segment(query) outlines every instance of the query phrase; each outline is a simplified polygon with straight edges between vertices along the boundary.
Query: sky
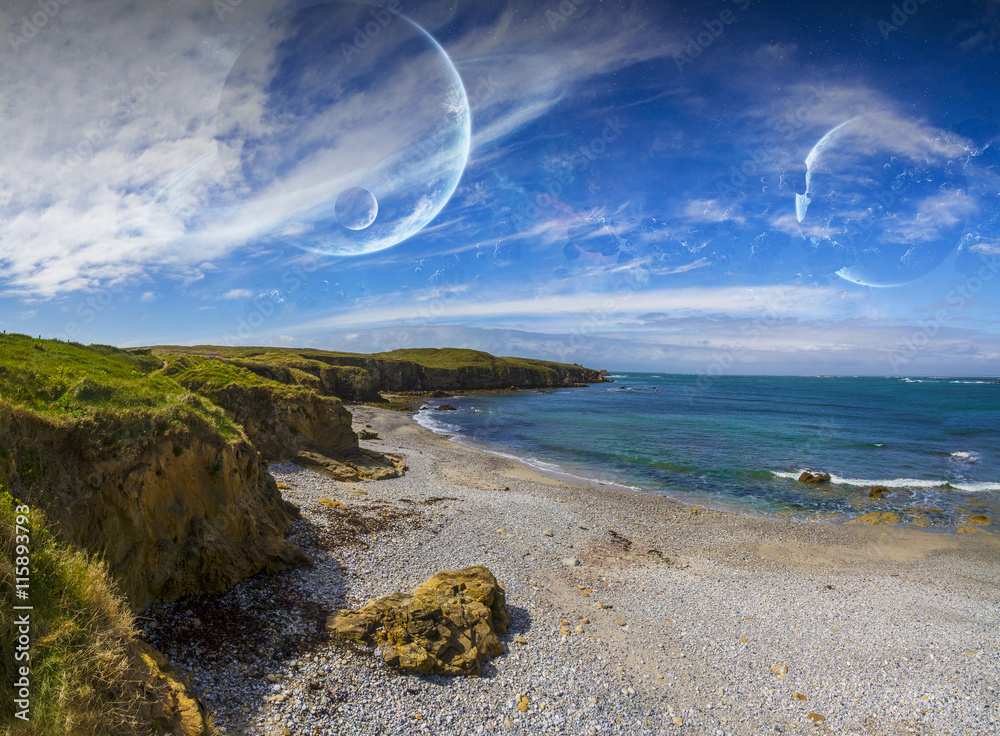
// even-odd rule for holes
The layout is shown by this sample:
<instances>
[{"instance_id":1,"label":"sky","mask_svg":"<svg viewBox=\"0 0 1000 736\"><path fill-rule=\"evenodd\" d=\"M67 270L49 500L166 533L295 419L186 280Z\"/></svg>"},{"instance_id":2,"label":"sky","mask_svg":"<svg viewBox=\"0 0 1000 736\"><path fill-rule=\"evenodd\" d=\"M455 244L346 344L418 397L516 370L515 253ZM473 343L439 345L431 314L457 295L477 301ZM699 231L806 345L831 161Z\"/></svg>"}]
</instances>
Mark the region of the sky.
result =
<instances>
[{"instance_id":1,"label":"sky","mask_svg":"<svg viewBox=\"0 0 1000 736\"><path fill-rule=\"evenodd\" d=\"M4 330L85 343L270 345L370 352L400 348L457 346L619 370L709 374L994 375L1000 366L1000 0L807 3L752 0L645 2L599 0L318 3L299 0L181 0L144 4L114 0L13 0L0 9L0 161L0 324Z\"/></svg>"}]
</instances>

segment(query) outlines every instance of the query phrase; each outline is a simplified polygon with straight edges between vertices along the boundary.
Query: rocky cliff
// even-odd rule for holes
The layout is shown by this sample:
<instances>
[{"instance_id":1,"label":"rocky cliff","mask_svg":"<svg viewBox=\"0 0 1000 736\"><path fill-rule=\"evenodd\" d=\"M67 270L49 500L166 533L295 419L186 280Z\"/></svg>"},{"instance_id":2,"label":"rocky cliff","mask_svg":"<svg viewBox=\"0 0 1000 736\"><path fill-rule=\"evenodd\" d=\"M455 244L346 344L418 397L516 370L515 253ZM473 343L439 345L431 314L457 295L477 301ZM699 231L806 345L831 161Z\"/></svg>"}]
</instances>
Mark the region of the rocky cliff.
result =
<instances>
[{"instance_id":1,"label":"rocky cliff","mask_svg":"<svg viewBox=\"0 0 1000 736\"><path fill-rule=\"evenodd\" d=\"M284 501L259 454L241 433L228 439L194 414L184 417L186 421L163 423L140 413L130 418L136 423L149 422L141 442L114 443L115 434L125 440L126 427L96 426L102 418L86 417L67 423L0 403L0 442L5 460L0 479L29 503L43 510L61 539L100 554L135 611L188 594L221 592L240 579L261 571L275 571L310 563L304 553L282 536L298 512Z\"/></svg>"},{"instance_id":2,"label":"rocky cliff","mask_svg":"<svg viewBox=\"0 0 1000 736\"><path fill-rule=\"evenodd\" d=\"M268 381L305 387L348 401L379 401L381 393L555 388L577 386L606 381L607 372L590 369L575 365L519 358L498 357L479 351L453 348L400 350L370 355L321 351L265 348L221 348L200 346L195 348L171 347L149 348L153 355L210 357L214 360L252 373Z\"/></svg>"},{"instance_id":3,"label":"rocky cliff","mask_svg":"<svg viewBox=\"0 0 1000 736\"><path fill-rule=\"evenodd\" d=\"M172 356L163 372L191 391L207 398L226 411L229 417L242 427L249 440L266 459L273 461L295 461L329 474L341 481L398 477L406 468L399 459L359 447L358 437L352 428L352 417L339 398L322 395L321 388L306 380L300 386L289 369L279 366L260 373L271 373L290 384L286 385L274 377L253 372L243 366L195 356Z\"/></svg>"}]
</instances>

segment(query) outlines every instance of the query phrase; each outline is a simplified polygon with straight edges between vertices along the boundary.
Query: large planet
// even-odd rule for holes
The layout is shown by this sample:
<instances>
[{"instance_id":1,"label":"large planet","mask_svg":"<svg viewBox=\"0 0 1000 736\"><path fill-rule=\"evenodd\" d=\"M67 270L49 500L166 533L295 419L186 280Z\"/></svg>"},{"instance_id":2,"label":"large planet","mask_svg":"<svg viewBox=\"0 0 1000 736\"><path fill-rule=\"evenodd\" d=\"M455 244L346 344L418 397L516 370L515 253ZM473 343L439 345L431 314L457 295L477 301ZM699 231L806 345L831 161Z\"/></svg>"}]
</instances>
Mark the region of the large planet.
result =
<instances>
[{"instance_id":1,"label":"large planet","mask_svg":"<svg viewBox=\"0 0 1000 736\"><path fill-rule=\"evenodd\" d=\"M470 113L465 91L455 67L440 45L424 30L398 12L354 2L314 5L283 16L261 32L241 53L229 73L219 101L216 125L218 155L227 173L231 211L246 213L233 221L246 228L254 227L256 241L290 243L307 250L330 255L360 255L392 247L422 230L447 204L463 173L469 153Z\"/></svg>"},{"instance_id":2,"label":"large planet","mask_svg":"<svg viewBox=\"0 0 1000 736\"><path fill-rule=\"evenodd\" d=\"M957 247L970 220L976 213L976 203L968 190L968 182L963 166L968 153L967 141L958 136L920 122L889 114L872 114L855 117L831 129L813 148L806 159L805 193L796 194L796 214L804 235L819 252L834 255L834 271L847 281L870 286L894 286L912 282L936 269Z\"/></svg>"}]
</instances>

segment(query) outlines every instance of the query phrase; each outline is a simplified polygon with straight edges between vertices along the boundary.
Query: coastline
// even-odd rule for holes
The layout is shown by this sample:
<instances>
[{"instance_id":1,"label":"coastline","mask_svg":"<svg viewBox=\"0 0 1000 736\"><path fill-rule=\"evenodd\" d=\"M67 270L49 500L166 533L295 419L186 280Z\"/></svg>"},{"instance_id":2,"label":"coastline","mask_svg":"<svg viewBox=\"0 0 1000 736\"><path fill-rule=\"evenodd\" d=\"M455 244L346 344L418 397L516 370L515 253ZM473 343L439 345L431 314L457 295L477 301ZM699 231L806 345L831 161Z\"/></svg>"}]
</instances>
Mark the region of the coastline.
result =
<instances>
[{"instance_id":1,"label":"coastline","mask_svg":"<svg viewBox=\"0 0 1000 736\"><path fill-rule=\"evenodd\" d=\"M314 569L285 572L249 586L243 583L211 606L224 611L235 596L251 611L258 597L261 615L285 621L298 638L272 655L243 662L224 645L209 662L206 644L232 624L189 601L150 609L150 637L191 679L225 733L308 734L663 733L674 734L829 733L841 734L980 733L1000 728L995 663L1000 657L1000 538L991 533L952 535L895 527L808 523L724 511L625 489L565 482L507 458L460 444L417 424L409 414L359 405L350 407L356 427L369 427L381 437L362 446L402 456L411 469L403 478L348 484L293 466L272 466L286 498L300 506L304 516L289 533L317 561ZM479 679L398 676L373 655L327 642L315 626L329 609L360 606L368 599L411 588L440 571L473 564L486 564L506 588L512 621L503 656L491 661ZM321 543L325 533L342 534L317 500L324 496L343 502L351 513L373 520L353 544ZM526 713L517 708L521 694L530 700ZM195 613L201 617L196 633L189 627ZM289 609L274 611L276 597Z\"/></svg>"}]
</instances>

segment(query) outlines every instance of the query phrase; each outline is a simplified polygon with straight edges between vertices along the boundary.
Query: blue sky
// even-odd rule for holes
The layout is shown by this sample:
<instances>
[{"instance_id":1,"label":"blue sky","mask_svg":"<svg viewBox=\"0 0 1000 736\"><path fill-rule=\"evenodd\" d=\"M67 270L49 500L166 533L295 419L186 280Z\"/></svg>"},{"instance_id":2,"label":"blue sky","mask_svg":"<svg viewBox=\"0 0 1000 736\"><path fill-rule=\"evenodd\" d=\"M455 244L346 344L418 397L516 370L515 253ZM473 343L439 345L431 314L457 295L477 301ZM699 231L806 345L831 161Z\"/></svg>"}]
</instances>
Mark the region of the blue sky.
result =
<instances>
[{"instance_id":1,"label":"blue sky","mask_svg":"<svg viewBox=\"0 0 1000 736\"><path fill-rule=\"evenodd\" d=\"M262 344L370 351L416 346L463 346L610 368L701 373L994 374L1000 370L1000 105L1000 1L990 0L826 3L737 1L653 3L582 0L499 2L393 0L382 4L189 0L145 5L110 0L16 1L0 11L4 134L0 139L0 321L8 331L111 344Z\"/></svg>"}]
</instances>

